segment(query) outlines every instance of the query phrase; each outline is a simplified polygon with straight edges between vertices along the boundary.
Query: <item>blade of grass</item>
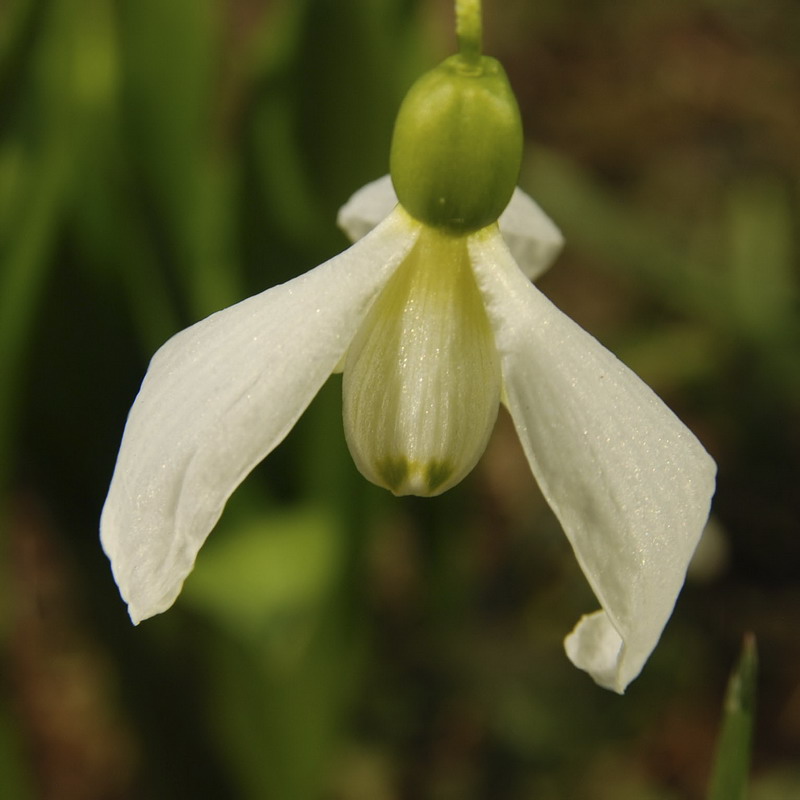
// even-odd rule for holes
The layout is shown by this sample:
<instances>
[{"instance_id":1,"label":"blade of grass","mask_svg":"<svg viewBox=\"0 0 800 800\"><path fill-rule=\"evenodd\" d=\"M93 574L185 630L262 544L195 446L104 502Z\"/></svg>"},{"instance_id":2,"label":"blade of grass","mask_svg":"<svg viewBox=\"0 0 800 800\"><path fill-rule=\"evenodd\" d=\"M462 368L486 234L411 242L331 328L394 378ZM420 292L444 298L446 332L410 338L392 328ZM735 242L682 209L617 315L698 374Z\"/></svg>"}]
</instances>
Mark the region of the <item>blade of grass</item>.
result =
<instances>
[{"instance_id":1,"label":"blade of grass","mask_svg":"<svg viewBox=\"0 0 800 800\"><path fill-rule=\"evenodd\" d=\"M746 796L749 771L753 724L755 713L757 673L757 655L755 638L751 633L744 637L740 658L729 679L724 706L724 715L710 787L708 800L743 800Z\"/></svg>"}]
</instances>

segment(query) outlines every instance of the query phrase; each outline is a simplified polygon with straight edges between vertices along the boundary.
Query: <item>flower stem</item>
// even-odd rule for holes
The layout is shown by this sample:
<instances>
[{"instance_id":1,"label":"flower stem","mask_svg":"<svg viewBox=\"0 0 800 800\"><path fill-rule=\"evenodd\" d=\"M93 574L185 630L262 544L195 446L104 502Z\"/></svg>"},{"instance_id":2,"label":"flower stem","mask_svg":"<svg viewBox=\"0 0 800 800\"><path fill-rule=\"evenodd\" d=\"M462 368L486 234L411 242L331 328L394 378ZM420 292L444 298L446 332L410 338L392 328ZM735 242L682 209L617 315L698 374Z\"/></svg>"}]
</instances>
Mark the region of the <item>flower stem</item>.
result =
<instances>
[{"instance_id":1,"label":"flower stem","mask_svg":"<svg viewBox=\"0 0 800 800\"><path fill-rule=\"evenodd\" d=\"M480 0L455 0L456 32L461 57L469 64L475 65L479 63L482 53L482 17Z\"/></svg>"}]
</instances>

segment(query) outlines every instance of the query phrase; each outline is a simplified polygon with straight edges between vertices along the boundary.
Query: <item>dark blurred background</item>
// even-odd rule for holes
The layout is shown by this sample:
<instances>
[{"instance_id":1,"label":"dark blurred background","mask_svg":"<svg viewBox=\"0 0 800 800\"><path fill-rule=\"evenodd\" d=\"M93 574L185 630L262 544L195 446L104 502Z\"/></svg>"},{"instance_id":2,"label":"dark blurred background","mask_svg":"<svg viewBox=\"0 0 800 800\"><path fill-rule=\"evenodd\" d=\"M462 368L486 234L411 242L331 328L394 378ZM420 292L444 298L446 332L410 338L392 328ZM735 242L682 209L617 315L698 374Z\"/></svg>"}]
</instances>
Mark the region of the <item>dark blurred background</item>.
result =
<instances>
[{"instance_id":1,"label":"dark blurred background","mask_svg":"<svg viewBox=\"0 0 800 800\"><path fill-rule=\"evenodd\" d=\"M567 235L567 250L539 285L557 304L634 368L697 434L719 463L719 486L709 529L661 645L623 699L600 689L568 663L560 643L580 615L597 607L556 522L542 500L505 414L478 469L462 484L437 500L396 499L360 478L343 443L339 378L334 376L291 435L236 493L174 609L133 629L98 543L97 524L126 415L151 354L170 334L217 309L305 271L347 246L335 223L336 210L360 185L385 173L394 112L412 79L454 50L451 3L434 0L0 0L0 795L14 799L252 798L358 800L672 799L705 797L726 680L745 631L756 633L761 662L752 800L786 800L800 796L800 492L798 264L800 188L800 8L795 0L505 0L485 3L486 52L503 60L521 104L528 145L521 181Z\"/></svg>"}]
</instances>

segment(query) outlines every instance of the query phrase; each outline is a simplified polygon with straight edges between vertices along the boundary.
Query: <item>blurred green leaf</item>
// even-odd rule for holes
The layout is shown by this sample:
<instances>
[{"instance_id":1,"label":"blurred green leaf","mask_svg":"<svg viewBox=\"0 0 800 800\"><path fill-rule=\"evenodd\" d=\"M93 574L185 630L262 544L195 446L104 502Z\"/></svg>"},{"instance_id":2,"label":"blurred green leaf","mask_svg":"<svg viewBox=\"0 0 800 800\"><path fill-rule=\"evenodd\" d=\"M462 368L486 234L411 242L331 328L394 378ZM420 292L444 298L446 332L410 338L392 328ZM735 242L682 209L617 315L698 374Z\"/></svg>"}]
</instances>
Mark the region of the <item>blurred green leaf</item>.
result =
<instances>
[{"instance_id":1,"label":"blurred green leaf","mask_svg":"<svg viewBox=\"0 0 800 800\"><path fill-rule=\"evenodd\" d=\"M69 0L61 0L52 4L43 20L41 34L28 54L24 70L18 79L25 91L13 123L0 130L0 176L4 185L0 192L0 373L3 377L0 383L0 485L3 479L10 446L11 422L16 402L23 356L32 330L39 300L43 289L71 175L71 161L75 137L75 91L71 81L72 29L65 21L69 16Z\"/></svg>"},{"instance_id":2,"label":"blurred green leaf","mask_svg":"<svg viewBox=\"0 0 800 800\"><path fill-rule=\"evenodd\" d=\"M340 522L329 509L304 506L295 510L265 514L215 530L214 543L205 549L184 589L182 601L216 624L208 633L209 693L208 710L220 749L228 756L244 798L271 796L312 800L320 796L362 655L358 630L350 617L343 575L344 544Z\"/></svg>"},{"instance_id":3,"label":"blurred green leaf","mask_svg":"<svg viewBox=\"0 0 800 800\"><path fill-rule=\"evenodd\" d=\"M214 619L226 629L244 637L248 641L272 640L279 650L285 645L290 656L296 644L301 645L311 630L326 596L339 572L342 554L341 533L336 517L325 508L302 507L292 511L268 513L214 532L214 542L206 547L184 589L184 599Z\"/></svg>"},{"instance_id":4,"label":"blurred green leaf","mask_svg":"<svg viewBox=\"0 0 800 800\"><path fill-rule=\"evenodd\" d=\"M218 637L208 642L207 661L210 668L207 704L211 727L219 747L233 767L240 790L236 796L256 800L266 797L312 800L328 795L323 791L330 775L331 763L341 747L341 739L361 670L363 647L359 632L345 616L336 593L325 603L320 622L304 647L293 659L277 663L268 645Z\"/></svg>"},{"instance_id":5,"label":"blurred green leaf","mask_svg":"<svg viewBox=\"0 0 800 800\"><path fill-rule=\"evenodd\" d=\"M10 106L15 106L19 98L16 92L18 87L20 74L33 44L38 24L45 8L46 0L13 0L4 7L0 7L0 130L9 115Z\"/></svg>"},{"instance_id":6,"label":"blurred green leaf","mask_svg":"<svg viewBox=\"0 0 800 800\"><path fill-rule=\"evenodd\" d=\"M74 97L70 81L71 29L63 24L66 2L54 2L40 18L44 6L32 3L16 3L12 11L17 12L0 44L0 257L0 518L5 522L7 485L19 427L17 416L21 403L23 378L30 367L24 360L36 321L62 216L71 168ZM27 743L18 727L18 705L5 702L9 692L4 671L0 681L0 786L4 797L25 798L31 794L27 774L30 764L20 759ZM11 581L6 576L10 540L4 523L0 527L0 637L3 653L12 619ZM38 39L33 37L34 21L42 25Z\"/></svg>"},{"instance_id":7,"label":"blurred green leaf","mask_svg":"<svg viewBox=\"0 0 800 800\"><path fill-rule=\"evenodd\" d=\"M347 195L365 183L387 173L390 141L396 113L404 92L423 67L414 58L411 5L403 0L315 0L309 4L299 44L302 54L297 63L297 133L316 185L326 199L331 219ZM336 197L343 190L348 194Z\"/></svg>"},{"instance_id":8,"label":"blurred green leaf","mask_svg":"<svg viewBox=\"0 0 800 800\"><path fill-rule=\"evenodd\" d=\"M730 264L731 302L740 321L740 326L752 336L767 340L784 337L793 323L797 307L798 287L792 261L793 251L793 221L787 194L777 181L744 181L728 193L728 224L731 247Z\"/></svg>"},{"instance_id":9,"label":"blurred green leaf","mask_svg":"<svg viewBox=\"0 0 800 800\"><path fill-rule=\"evenodd\" d=\"M731 676L725 697L723 721L708 800L744 800L747 794L752 736L755 712L757 684L757 656L755 638L749 634L744 640L740 658Z\"/></svg>"},{"instance_id":10,"label":"blurred green leaf","mask_svg":"<svg viewBox=\"0 0 800 800\"><path fill-rule=\"evenodd\" d=\"M726 319L725 309L721 307L722 283L710 268L692 263L657 221L629 208L577 164L558 154L537 148L526 156L520 181L564 231L568 247L575 247L599 256L653 292L666 304L681 312L723 325Z\"/></svg>"},{"instance_id":11,"label":"blurred green leaf","mask_svg":"<svg viewBox=\"0 0 800 800\"><path fill-rule=\"evenodd\" d=\"M81 132L74 157L74 174L70 206L76 239L82 255L81 264L102 289L118 291L121 284L139 334L142 351L148 356L181 326L181 320L154 242L148 230L148 220L135 194L129 190L134 184L130 155L124 146L121 100L122 84L118 8L111 0L86 0L83 13L74 14L75 38L74 71L81 114Z\"/></svg>"},{"instance_id":12,"label":"blurred green leaf","mask_svg":"<svg viewBox=\"0 0 800 800\"><path fill-rule=\"evenodd\" d=\"M279 55L253 57L257 92L250 106L252 153L267 224L280 235L316 254L325 253L344 242L334 225L337 210L355 189L387 172L390 138L395 115L404 91L422 67L419 42L413 38L413 13L416 3L398 0L309 0L281 5L281 13L271 15L264 25L269 34L257 37L257 45Z\"/></svg>"},{"instance_id":13,"label":"blurred green leaf","mask_svg":"<svg viewBox=\"0 0 800 800\"><path fill-rule=\"evenodd\" d=\"M22 168L25 173L25 191L17 198L19 203L15 215L19 224L12 240L0 249L0 317L3 323L0 329L0 373L3 377L0 390L0 459L8 446L8 427L17 392L17 384L27 338L31 331L38 301L49 265L48 259L55 235L68 172L67 153L57 142L36 164L28 162ZM0 149L0 162L4 154Z\"/></svg>"},{"instance_id":14,"label":"blurred green leaf","mask_svg":"<svg viewBox=\"0 0 800 800\"><path fill-rule=\"evenodd\" d=\"M119 25L126 142L142 180L140 203L149 210L154 237L161 242L165 264L174 265L188 300L191 318L197 319L239 300L243 295L231 250L232 214L230 167L215 136L221 132L214 102L220 69L220 6L212 0L138 0L120 5Z\"/></svg>"}]
</instances>

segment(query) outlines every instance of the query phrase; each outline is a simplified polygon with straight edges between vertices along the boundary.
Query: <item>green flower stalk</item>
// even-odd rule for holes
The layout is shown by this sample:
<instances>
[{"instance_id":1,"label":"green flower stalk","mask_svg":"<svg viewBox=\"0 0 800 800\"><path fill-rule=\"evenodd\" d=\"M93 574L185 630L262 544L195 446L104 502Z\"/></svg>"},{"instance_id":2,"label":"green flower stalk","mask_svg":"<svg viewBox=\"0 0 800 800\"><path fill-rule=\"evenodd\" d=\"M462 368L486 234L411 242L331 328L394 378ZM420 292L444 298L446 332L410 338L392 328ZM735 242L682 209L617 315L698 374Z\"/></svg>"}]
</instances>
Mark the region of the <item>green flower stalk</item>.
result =
<instances>
[{"instance_id":1,"label":"green flower stalk","mask_svg":"<svg viewBox=\"0 0 800 800\"><path fill-rule=\"evenodd\" d=\"M456 34L459 46L459 54L465 62L475 65L479 62L482 55L482 16L480 0L455 0Z\"/></svg>"}]
</instances>

